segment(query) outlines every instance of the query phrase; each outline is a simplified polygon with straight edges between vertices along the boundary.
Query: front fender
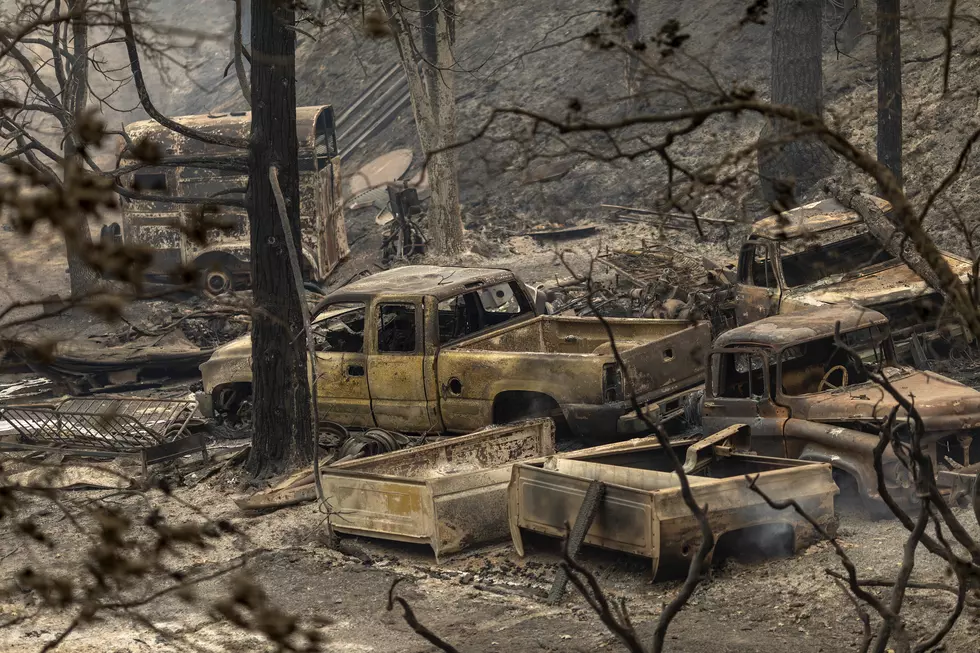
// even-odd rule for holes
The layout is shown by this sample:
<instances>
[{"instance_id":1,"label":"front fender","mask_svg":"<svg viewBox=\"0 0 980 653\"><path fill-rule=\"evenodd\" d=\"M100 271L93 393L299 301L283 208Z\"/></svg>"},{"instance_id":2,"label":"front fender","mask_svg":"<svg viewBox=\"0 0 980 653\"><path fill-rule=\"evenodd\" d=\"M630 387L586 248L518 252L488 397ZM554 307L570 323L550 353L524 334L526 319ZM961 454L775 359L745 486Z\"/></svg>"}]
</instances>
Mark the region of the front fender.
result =
<instances>
[{"instance_id":1,"label":"front fender","mask_svg":"<svg viewBox=\"0 0 980 653\"><path fill-rule=\"evenodd\" d=\"M849 474L855 481L860 495L870 499L878 498L876 477L873 467L859 457L847 452L840 452L832 450L821 444L811 443L805 446L799 457L800 460L830 464L834 468Z\"/></svg>"},{"instance_id":2,"label":"front fender","mask_svg":"<svg viewBox=\"0 0 980 653\"><path fill-rule=\"evenodd\" d=\"M251 343L249 334L216 349L211 358L200 366L202 376L203 390L208 396L218 387L232 383L251 383L252 379L251 360Z\"/></svg>"}]
</instances>

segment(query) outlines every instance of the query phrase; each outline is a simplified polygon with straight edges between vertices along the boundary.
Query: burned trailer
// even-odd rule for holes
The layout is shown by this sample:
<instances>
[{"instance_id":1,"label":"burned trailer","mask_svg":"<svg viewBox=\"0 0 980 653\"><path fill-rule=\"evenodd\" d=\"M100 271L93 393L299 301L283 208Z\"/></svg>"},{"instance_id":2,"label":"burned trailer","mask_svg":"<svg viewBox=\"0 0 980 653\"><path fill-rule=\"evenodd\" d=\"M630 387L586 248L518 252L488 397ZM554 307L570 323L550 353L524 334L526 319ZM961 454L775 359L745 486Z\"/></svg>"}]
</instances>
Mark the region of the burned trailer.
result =
<instances>
[{"instance_id":1,"label":"burned trailer","mask_svg":"<svg viewBox=\"0 0 980 653\"><path fill-rule=\"evenodd\" d=\"M921 365L929 358L947 355L950 345L972 339L956 318L955 312L945 309L943 298L902 261L890 254L872 234L859 214L832 199L826 199L759 220L741 249L738 260L735 290L735 317L738 327L771 315L784 314L819 306L854 303L882 313L889 319L899 358ZM954 273L967 284L972 265L969 260L948 252L941 254ZM884 199L872 197L879 208L888 214L892 207Z\"/></svg>"},{"instance_id":2,"label":"burned trailer","mask_svg":"<svg viewBox=\"0 0 980 653\"><path fill-rule=\"evenodd\" d=\"M195 269L201 273L206 291L213 294L250 287L250 235L247 211L239 207L221 207L219 215L227 228L207 230L206 244L195 243L190 236L194 223L209 199L218 202L224 197L244 198L249 174L240 166L248 154L243 150L200 142L167 129L155 121L145 120L126 125L127 136L134 142L146 139L158 146L163 157L180 157L184 160L207 157L201 164L146 166L120 176L123 185L145 195L174 197L175 201L121 198L122 226L109 225L103 229L103 238L116 238L129 245L141 245L152 249L153 260L148 272L151 280L166 283L178 269ZM297 108L297 135L299 144L301 264L306 281L321 282L349 253L341 192L341 173L332 108L326 105ZM209 135L248 139L251 125L251 112L235 112L227 114L194 115L175 118L177 122ZM132 149L123 148L120 153L120 168L138 164ZM201 203L187 203L186 198L202 198ZM277 214L263 219L278 220Z\"/></svg>"}]
</instances>

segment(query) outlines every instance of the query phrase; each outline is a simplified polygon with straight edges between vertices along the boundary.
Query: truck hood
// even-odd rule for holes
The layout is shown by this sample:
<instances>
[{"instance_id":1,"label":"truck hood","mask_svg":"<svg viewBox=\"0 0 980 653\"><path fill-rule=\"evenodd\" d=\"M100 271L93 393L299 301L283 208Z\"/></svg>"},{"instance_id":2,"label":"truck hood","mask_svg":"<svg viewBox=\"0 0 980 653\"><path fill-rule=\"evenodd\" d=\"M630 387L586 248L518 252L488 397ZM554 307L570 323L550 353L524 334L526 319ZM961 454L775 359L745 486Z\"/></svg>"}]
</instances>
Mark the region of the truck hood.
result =
<instances>
[{"instance_id":1,"label":"truck hood","mask_svg":"<svg viewBox=\"0 0 980 653\"><path fill-rule=\"evenodd\" d=\"M897 260L863 269L856 273L831 276L809 285L787 290L783 297L784 301L804 306L816 306L850 301L870 308L880 304L911 299L930 293L932 289L909 267ZM965 282L972 265L968 260L945 252L943 256L954 272Z\"/></svg>"},{"instance_id":2,"label":"truck hood","mask_svg":"<svg viewBox=\"0 0 980 653\"><path fill-rule=\"evenodd\" d=\"M913 402L922 418L928 431L946 431L980 427L980 392L953 380L931 372L916 371L905 368L892 368L887 373L892 384L902 394ZM847 386L838 390L808 395L797 405L805 414L793 416L815 421L830 422L853 420L884 421L897 404L896 400L881 387L872 382ZM900 408L897 416L904 418L907 414Z\"/></svg>"},{"instance_id":3,"label":"truck hood","mask_svg":"<svg viewBox=\"0 0 980 653\"><path fill-rule=\"evenodd\" d=\"M231 383L243 383L251 381L251 341L250 334L246 334L216 349L209 360L200 366L204 392L210 395L216 387Z\"/></svg>"},{"instance_id":4,"label":"truck hood","mask_svg":"<svg viewBox=\"0 0 980 653\"><path fill-rule=\"evenodd\" d=\"M238 358L251 355L251 341L250 332L215 349L209 362L218 360Z\"/></svg>"}]
</instances>

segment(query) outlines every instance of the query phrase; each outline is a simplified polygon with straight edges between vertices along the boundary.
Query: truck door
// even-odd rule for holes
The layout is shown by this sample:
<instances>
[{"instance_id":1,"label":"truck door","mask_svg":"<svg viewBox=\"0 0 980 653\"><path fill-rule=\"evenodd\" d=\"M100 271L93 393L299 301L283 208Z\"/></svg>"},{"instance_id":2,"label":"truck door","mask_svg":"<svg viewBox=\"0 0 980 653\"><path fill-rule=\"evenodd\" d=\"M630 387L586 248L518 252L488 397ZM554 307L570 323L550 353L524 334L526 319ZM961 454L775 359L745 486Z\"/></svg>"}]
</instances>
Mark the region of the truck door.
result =
<instances>
[{"instance_id":1,"label":"truck door","mask_svg":"<svg viewBox=\"0 0 980 653\"><path fill-rule=\"evenodd\" d=\"M757 349L725 349L709 354L709 376L703 408L702 418L705 435L709 435L734 424L750 425L752 449L763 456L786 456L783 434L783 425L789 414L774 403L775 371L765 352Z\"/></svg>"},{"instance_id":2,"label":"truck door","mask_svg":"<svg viewBox=\"0 0 980 653\"><path fill-rule=\"evenodd\" d=\"M438 429L438 425L432 421L427 399L424 369L425 355L423 308L420 300L378 302L372 310L372 345L368 359L368 375L372 410L378 427L401 431L421 432Z\"/></svg>"},{"instance_id":3,"label":"truck door","mask_svg":"<svg viewBox=\"0 0 980 653\"><path fill-rule=\"evenodd\" d=\"M367 372L367 358L365 352L365 327L366 307L363 303L329 304L315 316L311 329L313 334L316 363L314 375L320 419L338 422L347 426L372 427L374 423L371 411Z\"/></svg>"},{"instance_id":4,"label":"truck door","mask_svg":"<svg viewBox=\"0 0 980 653\"><path fill-rule=\"evenodd\" d=\"M316 258L319 277L325 279L338 264L349 255L349 249L341 190L341 158L338 153L333 112L332 107L322 107L315 120L314 139L314 170L315 180L313 184L315 208L315 228Z\"/></svg>"},{"instance_id":5,"label":"truck door","mask_svg":"<svg viewBox=\"0 0 980 653\"><path fill-rule=\"evenodd\" d=\"M736 287L736 321L739 326L753 322L778 312L780 292L774 264L775 250L768 243L760 241L746 243L741 249L738 266L738 281Z\"/></svg>"}]
</instances>

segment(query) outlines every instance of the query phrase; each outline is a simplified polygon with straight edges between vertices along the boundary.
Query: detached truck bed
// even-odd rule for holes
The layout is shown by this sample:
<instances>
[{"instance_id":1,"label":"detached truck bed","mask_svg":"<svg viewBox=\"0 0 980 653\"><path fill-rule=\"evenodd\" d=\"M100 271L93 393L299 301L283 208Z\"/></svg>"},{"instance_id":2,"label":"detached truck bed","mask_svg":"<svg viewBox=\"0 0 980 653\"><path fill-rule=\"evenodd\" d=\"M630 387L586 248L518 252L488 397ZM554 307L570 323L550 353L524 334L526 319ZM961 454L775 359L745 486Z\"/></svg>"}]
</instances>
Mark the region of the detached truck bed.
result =
<instances>
[{"instance_id":1,"label":"detached truck bed","mask_svg":"<svg viewBox=\"0 0 980 653\"><path fill-rule=\"evenodd\" d=\"M520 555L524 555L522 529L560 538L566 535L566 523L573 526L588 488L597 479L607 487L584 543L652 558L653 575L671 576L684 574L700 543L700 526L682 499L679 482L664 452L655 442L638 445L636 441L614 445L578 452L575 458L556 456L539 465L530 461L513 465L508 494L509 525L514 545ZM762 548L782 535L791 536L794 552L816 535L812 527L791 509L778 511L769 507L759 495L750 490L745 475L758 476L757 486L775 501L793 498L832 533L835 527L833 499L837 492L829 465L760 456L735 450L739 440L748 441L748 427L737 425L697 443L685 442L675 445L679 455L687 454L690 484L697 503L708 506L708 518L717 542L727 533L755 534L760 538L752 545Z\"/></svg>"},{"instance_id":2,"label":"detached truck bed","mask_svg":"<svg viewBox=\"0 0 980 653\"><path fill-rule=\"evenodd\" d=\"M710 326L684 320L606 319L606 325L596 318L542 316L445 347L437 358L437 375L445 391L441 410L475 414L492 410L494 422L521 410L520 403L531 397L553 408L552 416L563 418L574 435L611 436L647 432L646 424L633 409L630 394L635 394L644 412L655 422L680 418L694 397L700 396L703 385L705 355L710 345ZM625 375L616 361L607 326L625 367Z\"/></svg>"},{"instance_id":3,"label":"detached truck bed","mask_svg":"<svg viewBox=\"0 0 980 653\"><path fill-rule=\"evenodd\" d=\"M344 533L430 545L437 558L480 542L506 538L506 490L512 462L538 458L554 453L554 426L550 419L540 419L503 427L493 427L480 432L418 447L321 468L321 479L324 495L336 516L331 522L334 529Z\"/></svg>"}]
</instances>

